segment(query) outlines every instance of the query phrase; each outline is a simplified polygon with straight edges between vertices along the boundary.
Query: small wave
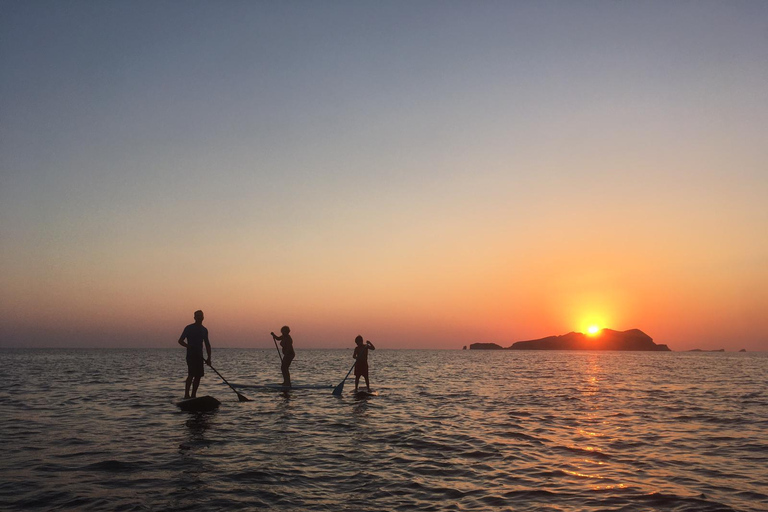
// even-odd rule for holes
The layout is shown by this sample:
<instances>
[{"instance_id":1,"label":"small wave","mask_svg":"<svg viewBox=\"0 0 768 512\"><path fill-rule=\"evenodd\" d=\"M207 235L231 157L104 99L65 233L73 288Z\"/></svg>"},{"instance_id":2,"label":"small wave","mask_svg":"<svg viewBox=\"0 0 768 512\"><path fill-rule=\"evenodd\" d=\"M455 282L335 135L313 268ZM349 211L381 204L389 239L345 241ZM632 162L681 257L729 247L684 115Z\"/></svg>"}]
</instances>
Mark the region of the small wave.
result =
<instances>
[{"instance_id":1,"label":"small wave","mask_svg":"<svg viewBox=\"0 0 768 512\"><path fill-rule=\"evenodd\" d=\"M101 471L113 473L130 473L140 471L144 468L144 464L141 463L127 462L111 459L87 465L81 468L81 470L88 471Z\"/></svg>"},{"instance_id":2,"label":"small wave","mask_svg":"<svg viewBox=\"0 0 768 512\"><path fill-rule=\"evenodd\" d=\"M544 444L542 440L534 436L518 432L504 432L499 435L502 437L513 439L518 439L538 444Z\"/></svg>"},{"instance_id":3,"label":"small wave","mask_svg":"<svg viewBox=\"0 0 768 512\"><path fill-rule=\"evenodd\" d=\"M525 499L529 500L545 498L550 498L555 497L561 495L559 493L555 493L545 490L516 490L504 493L505 498L512 499Z\"/></svg>"},{"instance_id":4,"label":"small wave","mask_svg":"<svg viewBox=\"0 0 768 512\"><path fill-rule=\"evenodd\" d=\"M739 449L746 452L751 453L764 454L764 458L768 458L768 445L761 443L756 443L748 442L739 445Z\"/></svg>"},{"instance_id":5,"label":"small wave","mask_svg":"<svg viewBox=\"0 0 768 512\"><path fill-rule=\"evenodd\" d=\"M626 450L636 448L645 448L649 446L649 443L642 441L614 441L608 444L609 447L618 451L622 450Z\"/></svg>"},{"instance_id":6,"label":"small wave","mask_svg":"<svg viewBox=\"0 0 768 512\"><path fill-rule=\"evenodd\" d=\"M464 498L468 494L473 494L475 491L462 491L458 489L446 487L431 488L431 492L433 492L448 499L452 499L454 500Z\"/></svg>"},{"instance_id":7,"label":"small wave","mask_svg":"<svg viewBox=\"0 0 768 512\"><path fill-rule=\"evenodd\" d=\"M708 500L704 494L699 497L683 497L674 495L659 493L653 493L639 498L636 500L648 505L659 506L679 512L737 512L732 508L724 505L720 503Z\"/></svg>"},{"instance_id":8,"label":"small wave","mask_svg":"<svg viewBox=\"0 0 768 512\"><path fill-rule=\"evenodd\" d=\"M508 413L508 416L515 417L527 418L532 416L533 414L529 412L523 411L514 411Z\"/></svg>"},{"instance_id":9,"label":"small wave","mask_svg":"<svg viewBox=\"0 0 768 512\"><path fill-rule=\"evenodd\" d=\"M673 416L672 419L676 422L684 423L695 422L724 425L736 425L745 423L745 418L738 416L731 417L725 416L721 416L709 414L704 414L700 415L681 415Z\"/></svg>"},{"instance_id":10,"label":"small wave","mask_svg":"<svg viewBox=\"0 0 768 512\"><path fill-rule=\"evenodd\" d=\"M12 509L20 510L27 509L35 509L46 510L50 509L51 503L59 503L71 499L71 493L64 491L51 491L47 492L39 492L25 498L21 498L12 504Z\"/></svg>"},{"instance_id":11,"label":"small wave","mask_svg":"<svg viewBox=\"0 0 768 512\"><path fill-rule=\"evenodd\" d=\"M509 499L502 496L494 495L489 496L485 496L478 499L485 505L491 507L502 507L507 506L511 503Z\"/></svg>"},{"instance_id":12,"label":"small wave","mask_svg":"<svg viewBox=\"0 0 768 512\"><path fill-rule=\"evenodd\" d=\"M237 482L268 484L276 483L280 480L275 475L267 471L255 470L251 470L247 471L243 471L234 473L228 475L228 479Z\"/></svg>"},{"instance_id":13,"label":"small wave","mask_svg":"<svg viewBox=\"0 0 768 512\"><path fill-rule=\"evenodd\" d=\"M499 452L490 452L478 450L467 452L462 453L462 456L469 459L478 460L486 460L490 458L494 458L499 457Z\"/></svg>"},{"instance_id":14,"label":"small wave","mask_svg":"<svg viewBox=\"0 0 768 512\"><path fill-rule=\"evenodd\" d=\"M581 456L588 456L592 458L603 460L611 459L611 456L597 449L593 448L583 448L572 446L555 446L554 449L567 452Z\"/></svg>"},{"instance_id":15,"label":"small wave","mask_svg":"<svg viewBox=\"0 0 768 512\"><path fill-rule=\"evenodd\" d=\"M747 491L743 491L737 493L740 497L746 501L757 503L762 503L766 504L766 508L768 508L768 495L762 493L756 492Z\"/></svg>"},{"instance_id":16,"label":"small wave","mask_svg":"<svg viewBox=\"0 0 768 512\"><path fill-rule=\"evenodd\" d=\"M411 466L420 475L429 475L443 477L441 478L450 477L461 478L466 476L467 472L465 468L458 467L448 464L441 464L431 463L429 464L415 464Z\"/></svg>"},{"instance_id":17,"label":"small wave","mask_svg":"<svg viewBox=\"0 0 768 512\"><path fill-rule=\"evenodd\" d=\"M206 448L213 444L213 441L205 440L197 440L195 441L189 441L179 444L179 448L182 452L192 450L198 448Z\"/></svg>"}]
</instances>

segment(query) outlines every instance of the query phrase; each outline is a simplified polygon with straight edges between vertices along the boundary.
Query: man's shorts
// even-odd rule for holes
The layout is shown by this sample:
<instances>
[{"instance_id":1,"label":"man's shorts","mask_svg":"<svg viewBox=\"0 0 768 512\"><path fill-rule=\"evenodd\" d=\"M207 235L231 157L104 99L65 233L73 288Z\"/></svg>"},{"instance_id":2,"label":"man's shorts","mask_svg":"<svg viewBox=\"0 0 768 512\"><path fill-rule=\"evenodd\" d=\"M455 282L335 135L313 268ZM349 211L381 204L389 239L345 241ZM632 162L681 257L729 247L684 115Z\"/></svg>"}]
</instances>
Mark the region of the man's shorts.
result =
<instances>
[{"instance_id":1,"label":"man's shorts","mask_svg":"<svg viewBox=\"0 0 768 512\"><path fill-rule=\"evenodd\" d=\"M368 365L367 361L358 361L355 365L354 373L356 377L368 377Z\"/></svg>"},{"instance_id":2,"label":"man's shorts","mask_svg":"<svg viewBox=\"0 0 768 512\"><path fill-rule=\"evenodd\" d=\"M197 357L195 356L187 356L188 372L188 376L193 377L200 377L204 376L204 360L202 356Z\"/></svg>"}]
</instances>

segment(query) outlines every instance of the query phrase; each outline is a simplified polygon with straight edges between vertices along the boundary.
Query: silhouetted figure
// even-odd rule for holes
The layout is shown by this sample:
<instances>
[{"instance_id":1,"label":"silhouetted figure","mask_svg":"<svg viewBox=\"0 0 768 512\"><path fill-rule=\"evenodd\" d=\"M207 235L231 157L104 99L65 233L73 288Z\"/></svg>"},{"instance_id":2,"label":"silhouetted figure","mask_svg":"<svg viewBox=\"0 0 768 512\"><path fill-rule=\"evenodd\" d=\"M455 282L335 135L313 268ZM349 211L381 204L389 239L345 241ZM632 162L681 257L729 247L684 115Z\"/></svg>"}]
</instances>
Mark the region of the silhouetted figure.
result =
<instances>
[{"instance_id":1,"label":"silhouetted figure","mask_svg":"<svg viewBox=\"0 0 768 512\"><path fill-rule=\"evenodd\" d=\"M188 376L186 381L184 398L195 398L201 377L204 376L204 363L210 365L211 363L211 349L208 337L208 330L202 324L204 317L202 310L198 310L194 314L195 323L186 326L177 343L187 348L186 360L188 367ZM206 361L203 356L203 345L204 343L208 357ZM192 386L192 392L190 396L190 386Z\"/></svg>"},{"instance_id":2,"label":"silhouetted figure","mask_svg":"<svg viewBox=\"0 0 768 512\"><path fill-rule=\"evenodd\" d=\"M295 357L295 353L293 347L293 342L290 334L290 328L284 325L281 329L281 336L277 336L271 331L272 338L279 341L282 348L283 354L281 369L283 376L283 381L282 386L291 387L291 382L289 368L292 361Z\"/></svg>"},{"instance_id":3,"label":"silhouetted figure","mask_svg":"<svg viewBox=\"0 0 768 512\"><path fill-rule=\"evenodd\" d=\"M370 341L366 341L364 345L362 336L358 335L355 339L356 347L353 352L353 356L356 360L354 371L355 375L355 391L357 394L360 377L364 377L367 389L370 394L368 359L368 350L375 350L375 346Z\"/></svg>"}]
</instances>

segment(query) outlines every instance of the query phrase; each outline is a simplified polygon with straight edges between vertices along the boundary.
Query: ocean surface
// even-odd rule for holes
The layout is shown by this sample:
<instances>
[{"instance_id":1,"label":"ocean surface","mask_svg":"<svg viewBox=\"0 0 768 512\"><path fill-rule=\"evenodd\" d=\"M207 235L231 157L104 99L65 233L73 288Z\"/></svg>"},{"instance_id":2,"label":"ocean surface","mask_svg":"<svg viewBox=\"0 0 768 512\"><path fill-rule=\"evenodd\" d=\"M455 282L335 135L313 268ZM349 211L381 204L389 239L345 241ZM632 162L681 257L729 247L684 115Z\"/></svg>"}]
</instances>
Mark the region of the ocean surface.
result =
<instances>
[{"instance_id":1,"label":"ocean surface","mask_svg":"<svg viewBox=\"0 0 768 512\"><path fill-rule=\"evenodd\" d=\"M223 402L218 411L206 414L181 412L175 404L182 396L186 369L183 350L5 350L0 391L0 510L179 510L476 511L768 511L768 353L665 353L376 350L370 354L371 384L378 396L355 398L353 380L346 381L343 397L332 396L330 389L282 391L266 389L242 389L251 402L242 402L208 367L198 395L213 395ZM275 350L213 349L213 365L230 383L280 383L279 364ZM304 350L299 347L292 369L293 384L338 384L352 365L351 350Z\"/></svg>"}]
</instances>

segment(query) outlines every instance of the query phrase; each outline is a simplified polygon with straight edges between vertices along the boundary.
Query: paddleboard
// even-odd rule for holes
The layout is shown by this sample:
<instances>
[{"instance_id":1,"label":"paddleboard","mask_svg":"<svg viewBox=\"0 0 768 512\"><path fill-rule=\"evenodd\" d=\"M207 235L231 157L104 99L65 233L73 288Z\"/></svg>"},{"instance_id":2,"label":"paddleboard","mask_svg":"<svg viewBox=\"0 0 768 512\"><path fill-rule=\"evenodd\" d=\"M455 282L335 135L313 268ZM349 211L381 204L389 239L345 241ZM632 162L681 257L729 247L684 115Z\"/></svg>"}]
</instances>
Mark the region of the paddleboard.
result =
<instances>
[{"instance_id":1,"label":"paddleboard","mask_svg":"<svg viewBox=\"0 0 768 512\"><path fill-rule=\"evenodd\" d=\"M263 389L289 390L302 389L330 389L334 387L333 385L293 385L289 387L278 384L263 384L257 385L243 384L239 384L233 383L232 386L238 388Z\"/></svg>"},{"instance_id":2,"label":"paddleboard","mask_svg":"<svg viewBox=\"0 0 768 512\"><path fill-rule=\"evenodd\" d=\"M375 391L368 392L366 391L356 391L358 392L353 392L356 398L366 398L371 397L378 396L378 393Z\"/></svg>"},{"instance_id":3,"label":"paddleboard","mask_svg":"<svg viewBox=\"0 0 768 512\"><path fill-rule=\"evenodd\" d=\"M192 398L183 400L177 403L178 406L181 410L191 412L206 412L215 410L219 407L220 403L217 399L211 396L200 397Z\"/></svg>"}]
</instances>

